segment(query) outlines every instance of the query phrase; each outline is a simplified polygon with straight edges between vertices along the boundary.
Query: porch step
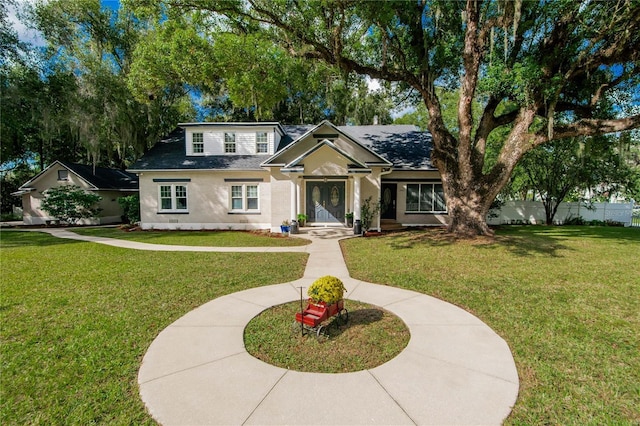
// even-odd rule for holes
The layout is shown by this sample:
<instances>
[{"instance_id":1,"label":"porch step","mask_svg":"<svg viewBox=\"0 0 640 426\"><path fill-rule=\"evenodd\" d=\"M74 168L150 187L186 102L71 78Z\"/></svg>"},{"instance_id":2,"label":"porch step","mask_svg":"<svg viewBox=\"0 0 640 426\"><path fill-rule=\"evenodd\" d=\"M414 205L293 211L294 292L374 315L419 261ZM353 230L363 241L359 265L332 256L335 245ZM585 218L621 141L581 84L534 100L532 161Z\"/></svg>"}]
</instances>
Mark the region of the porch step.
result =
<instances>
[{"instance_id":1,"label":"porch step","mask_svg":"<svg viewBox=\"0 0 640 426\"><path fill-rule=\"evenodd\" d=\"M381 222L381 227L382 231L399 231L404 230L407 228L395 220L391 219L382 219Z\"/></svg>"}]
</instances>

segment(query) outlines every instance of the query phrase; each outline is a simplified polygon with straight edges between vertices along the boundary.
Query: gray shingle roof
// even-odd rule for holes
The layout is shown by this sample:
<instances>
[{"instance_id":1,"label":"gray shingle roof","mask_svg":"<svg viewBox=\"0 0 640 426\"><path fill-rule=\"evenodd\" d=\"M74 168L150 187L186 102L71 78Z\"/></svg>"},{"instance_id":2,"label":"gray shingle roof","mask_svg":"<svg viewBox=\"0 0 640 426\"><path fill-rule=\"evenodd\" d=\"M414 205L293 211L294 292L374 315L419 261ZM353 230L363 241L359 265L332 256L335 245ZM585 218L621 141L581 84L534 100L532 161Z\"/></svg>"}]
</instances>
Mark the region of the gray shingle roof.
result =
<instances>
[{"instance_id":1,"label":"gray shingle roof","mask_svg":"<svg viewBox=\"0 0 640 426\"><path fill-rule=\"evenodd\" d=\"M260 169L260 164L269 156L261 155L231 155L193 156L187 156L185 149L185 130L181 129L176 129L170 134L155 144L153 148L146 154L132 165L128 170L176 170L237 169L243 170Z\"/></svg>"},{"instance_id":2,"label":"gray shingle roof","mask_svg":"<svg viewBox=\"0 0 640 426\"><path fill-rule=\"evenodd\" d=\"M395 169L435 169L431 161L432 143L431 133L421 131L414 125L372 125L370 126L342 126L338 128L389 161L393 163Z\"/></svg>"},{"instance_id":3,"label":"gray shingle roof","mask_svg":"<svg viewBox=\"0 0 640 426\"><path fill-rule=\"evenodd\" d=\"M432 140L429 133L420 131L415 125L379 125L377 126L342 126L338 129L347 134L365 146L391 162L396 169L434 169L431 160ZM159 142L146 154L128 169L133 170L197 170L216 169L221 170L236 169L243 170L260 169L260 165L269 157L262 155L225 155L203 156L187 156L185 150L185 130L177 129ZM279 145L278 150L282 149L315 127L315 125L284 125L282 127L286 133Z\"/></svg>"},{"instance_id":4,"label":"gray shingle roof","mask_svg":"<svg viewBox=\"0 0 640 426\"><path fill-rule=\"evenodd\" d=\"M89 183L99 189L108 190L138 190L139 183L136 175L125 171L101 167L94 167L90 165L63 162L59 162Z\"/></svg>"}]
</instances>

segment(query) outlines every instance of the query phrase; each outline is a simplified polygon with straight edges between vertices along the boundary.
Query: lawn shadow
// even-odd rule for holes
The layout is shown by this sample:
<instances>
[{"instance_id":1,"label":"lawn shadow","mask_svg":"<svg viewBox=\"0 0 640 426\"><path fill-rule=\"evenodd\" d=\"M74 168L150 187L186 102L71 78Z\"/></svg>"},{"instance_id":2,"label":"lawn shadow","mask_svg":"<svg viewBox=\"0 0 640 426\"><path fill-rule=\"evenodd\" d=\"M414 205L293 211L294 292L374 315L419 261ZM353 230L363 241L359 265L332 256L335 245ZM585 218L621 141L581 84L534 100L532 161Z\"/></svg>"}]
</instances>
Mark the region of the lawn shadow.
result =
<instances>
[{"instance_id":1,"label":"lawn shadow","mask_svg":"<svg viewBox=\"0 0 640 426\"><path fill-rule=\"evenodd\" d=\"M553 257L558 257L561 250L571 250L562 241L568 238L552 233L545 232L545 227L511 227L507 230L497 229L495 237L480 236L470 239L459 238L446 232L444 228L421 228L389 235L391 249L398 250L411 249L421 245L446 248L455 245L464 245L481 249L495 249L503 247L516 256L542 255ZM539 232L534 228L539 228Z\"/></svg>"},{"instance_id":2,"label":"lawn shadow","mask_svg":"<svg viewBox=\"0 0 640 426\"><path fill-rule=\"evenodd\" d=\"M17 230L2 230L0 233L0 247L5 248L30 247L28 246L41 247L62 245L75 244L83 242L81 241L62 238L58 238L46 233L37 231Z\"/></svg>"},{"instance_id":3,"label":"lawn shadow","mask_svg":"<svg viewBox=\"0 0 640 426\"><path fill-rule=\"evenodd\" d=\"M338 317L333 317L330 321L323 325L327 326L326 329L329 338L334 338L340 335L348 329L357 326L367 326L382 320L384 316L384 312L381 309L372 308L358 309L353 311L349 311L347 323L341 323Z\"/></svg>"}]
</instances>

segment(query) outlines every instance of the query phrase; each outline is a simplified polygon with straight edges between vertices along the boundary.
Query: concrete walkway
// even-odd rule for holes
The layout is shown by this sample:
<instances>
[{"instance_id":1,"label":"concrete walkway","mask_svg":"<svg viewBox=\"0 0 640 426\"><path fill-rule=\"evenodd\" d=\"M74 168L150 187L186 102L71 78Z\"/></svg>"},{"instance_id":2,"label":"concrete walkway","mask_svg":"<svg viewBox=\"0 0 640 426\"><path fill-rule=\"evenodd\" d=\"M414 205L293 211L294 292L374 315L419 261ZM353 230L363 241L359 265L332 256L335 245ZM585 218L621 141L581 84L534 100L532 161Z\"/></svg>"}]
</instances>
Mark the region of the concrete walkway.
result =
<instances>
[{"instance_id":1,"label":"concrete walkway","mask_svg":"<svg viewBox=\"0 0 640 426\"><path fill-rule=\"evenodd\" d=\"M351 235L351 231L341 228L306 229L300 236L312 240L309 246L278 248L225 248L158 246L128 241L82 236L63 230L43 230L55 236L143 250L240 251L307 251L310 255L303 278L292 282L247 290L218 298L190 312L162 331L152 343L144 357L138 378L141 396L152 416L163 425L233 425L237 424L308 425L360 424L365 425L498 425L508 416L517 398L519 383L516 367L508 345L482 321L458 307L420 293L354 280L349 275L337 240ZM412 332L409 344L397 357L378 367L364 371L341 374L302 373L272 366L254 358L245 351L243 340L244 327L255 316L271 306L299 299L299 286L308 287L317 277L334 274L345 282L348 299L357 300L383 307L401 318Z\"/></svg>"}]
</instances>

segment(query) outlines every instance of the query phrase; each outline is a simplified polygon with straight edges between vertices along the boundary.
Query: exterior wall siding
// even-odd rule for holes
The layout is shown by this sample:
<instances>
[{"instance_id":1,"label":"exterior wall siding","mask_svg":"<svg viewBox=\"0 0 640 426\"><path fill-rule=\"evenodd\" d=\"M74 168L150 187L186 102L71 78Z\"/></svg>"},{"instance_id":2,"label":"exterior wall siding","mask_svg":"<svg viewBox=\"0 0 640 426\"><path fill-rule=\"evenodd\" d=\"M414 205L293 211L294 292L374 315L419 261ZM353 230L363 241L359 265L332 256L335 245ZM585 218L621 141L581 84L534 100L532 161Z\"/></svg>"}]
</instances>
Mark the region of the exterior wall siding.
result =
<instances>
[{"instance_id":1,"label":"exterior wall siding","mask_svg":"<svg viewBox=\"0 0 640 426\"><path fill-rule=\"evenodd\" d=\"M275 172L270 178L271 196L270 203L271 207L270 230L273 232L280 232L280 226L284 220L292 220L291 203L291 196L292 184L288 176L283 175L279 172Z\"/></svg>"},{"instance_id":2,"label":"exterior wall siding","mask_svg":"<svg viewBox=\"0 0 640 426\"><path fill-rule=\"evenodd\" d=\"M267 172L255 171L238 172L220 171L173 171L171 172L145 172L139 175L141 211L141 225L143 229L236 229L241 230L266 229L270 227L271 209L270 201L272 190L269 184L269 176ZM164 184L178 184L187 186L187 210L183 212L159 212L159 186ZM259 193L259 210L248 212L232 212L230 208L232 185L257 185ZM154 182L154 178L164 180L159 182ZM183 182L171 182L171 180L183 180Z\"/></svg>"},{"instance_id":3,"label":"exterior wall siding","mask_svg":"<svg viewBox=\"0 0 640 426\"><path fill-rule=\"evenodd\" d=\"M397 183L397 195L396 204L397 208L396 215L396 221L406 226L439 226L446 225L448 220L448 215L439 213L414 213L406 211L407 191L407 185L413 183L442 182L438 171L395 171L384 177L383 183Z\"/></svg>"},{"instance_id":4,"label":"exterior wall siding","mask_svg":"<svg viewBox=\"0 0 640 426\"><path fill-rule=\"evenodd\" d=\"M22 196L23 210L23 222L27 225L42 225L55 219L41 209L41 204L44 197L43 192L48 189L68 185L76 185L84 190L92 192L103 198L97 205L101 210L96 219L81 219L77 224L86 225L95 225L115 223L120 223L123 214L123 210L118 202L119 197L136 194L136 191L99 191L91 190L91 186L85 181L66 168L61 166L57 166L48 170L37 179L34 186L35 190ZM58 170L67 170L68 180L58 180Z\"/></svg>"},{"instance_id":5,"label":"exterior wall siding","mask_svg":"<svg viewBox=\"0 0 640 426\"><path fill-rule=\"evenodd\" d=\"M186 155L202 156L213 155L222 155L226 154L224 148L224 133L234 133L236 137L236 155L252 155L257 154L256 141L256 133L267 132L268 152L257 155L264 155L265 159L274 153L276 148L280 141L280 135L275 132L273 128L266 127L262 128L259 127L249 130L242 128L235 128L231 127L227 129L213 131L205 127L201 128L190 128L186 130L185 139L186 146L185 149ZM203 133L203 137L204 153L193 154L193 132L198 133Z\"/></svg>"}]
</instances>

